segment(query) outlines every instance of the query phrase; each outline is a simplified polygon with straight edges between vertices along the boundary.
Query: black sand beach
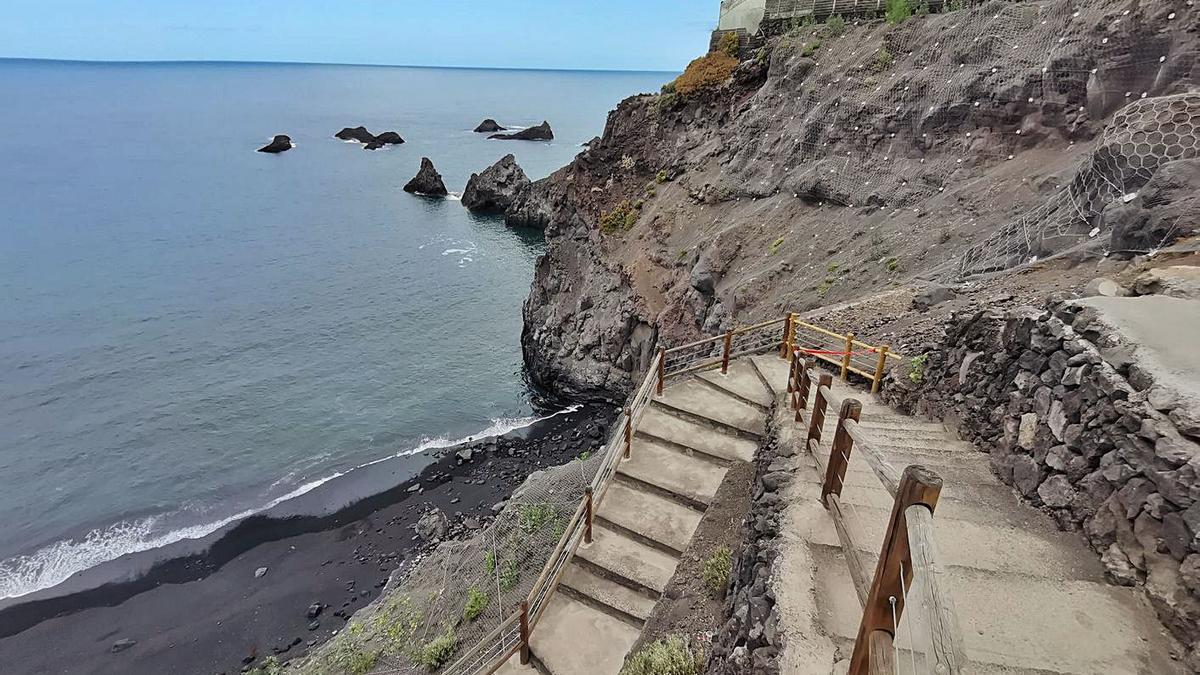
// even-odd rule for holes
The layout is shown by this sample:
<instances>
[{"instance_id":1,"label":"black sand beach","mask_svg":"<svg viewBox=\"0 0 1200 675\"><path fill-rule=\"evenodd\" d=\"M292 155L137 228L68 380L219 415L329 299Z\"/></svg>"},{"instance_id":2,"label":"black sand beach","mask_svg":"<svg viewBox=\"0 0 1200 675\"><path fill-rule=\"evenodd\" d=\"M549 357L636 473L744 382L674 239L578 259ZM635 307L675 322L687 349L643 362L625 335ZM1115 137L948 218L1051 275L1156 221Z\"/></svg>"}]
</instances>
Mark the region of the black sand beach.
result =
<instances>
[{"instance_id":1,"label":"black sand beach","mask_svg":"<svg viewBox=\"0 0 1200 675\"><path fill-rule=\"evenodd\" d=\"M414 534L413 525L428 508L438 507L450 516L452 538L484 524L501 501L534 470L565 462L601 443L612 413L608 409L587 405L500 437L430 453L437 458L416 476L404 475L400 462L388 461L347 474L297 499L200 540L120 559L59 587L0 605L0 672L150 674L236 673L274 653L282 660L299 655L340 629L352 612L375 598L394 569L429 546ZM307 615L314 602L324 606L315 620ZM462 463L459 450L471 449L471 460Z\"/></svg>"}]
</instances>

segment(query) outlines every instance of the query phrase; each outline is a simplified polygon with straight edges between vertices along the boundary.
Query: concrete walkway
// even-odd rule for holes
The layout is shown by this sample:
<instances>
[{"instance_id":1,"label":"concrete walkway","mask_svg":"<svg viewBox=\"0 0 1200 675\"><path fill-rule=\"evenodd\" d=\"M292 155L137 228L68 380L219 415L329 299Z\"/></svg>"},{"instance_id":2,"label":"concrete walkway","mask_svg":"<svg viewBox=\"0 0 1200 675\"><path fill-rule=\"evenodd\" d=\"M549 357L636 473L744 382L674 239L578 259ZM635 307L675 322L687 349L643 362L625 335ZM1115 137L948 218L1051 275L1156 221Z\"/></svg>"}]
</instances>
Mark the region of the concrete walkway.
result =
<instances>
[{"instance_id":1,"label":"concrete walkway","mask_svg":"<svg viewBox=\"0 0 1200 675\"><path fill-rule=\"evenodd\" d=\"M740 359L731 364L728 374L711 372L670 384L645 412L634 437L630 459L621 461L614 481L595 514L592 544L582 545L562 576L562 581L531 637L532 664L522 667L515 656L497 672L560 675L616 675L663 591L731 464L753 461L775 396L753 359Z\"/></svg>"},{"instance_id":2,"label":"concrete walkway","mask_svg":"<svg viewBox=\"0 0 1200 675\"><path fill-rule=\"evenodd\" d=\"M835 383L835 393L862 401L862 425L875 445L898 470L919 462L941 475L945 483L935 517L935 537L958 614L970 673L1183 673L1169 657L1169 641L1141 590L1108 584L1097 556L1077 534L1058 531L1050 517L1022 501L990 471L988 456L957 439L942 426L905 417L872 400L869 394ZM806 426L795 425L778 388L780 402L775 421L783 443L790 443L796 453L790 460L795 477L784 498L783 543L774 589L786 644L780 660L784 675L845 672L862 613L832 519L819 501L822 477L817 474L815 459L805 451ZM893 500L860 457L852 453L842 497L851 537L869 574L873 573ZM911 652L913 630L903 621L899 630L897 662L901 672L934 672L924 664L921 651ZM827 454L837 421L832 410L825 424L822 447ZM777 370L767 378L786 382L786 363L763 361L762 367Z\"/></svg>"}]
</instances>

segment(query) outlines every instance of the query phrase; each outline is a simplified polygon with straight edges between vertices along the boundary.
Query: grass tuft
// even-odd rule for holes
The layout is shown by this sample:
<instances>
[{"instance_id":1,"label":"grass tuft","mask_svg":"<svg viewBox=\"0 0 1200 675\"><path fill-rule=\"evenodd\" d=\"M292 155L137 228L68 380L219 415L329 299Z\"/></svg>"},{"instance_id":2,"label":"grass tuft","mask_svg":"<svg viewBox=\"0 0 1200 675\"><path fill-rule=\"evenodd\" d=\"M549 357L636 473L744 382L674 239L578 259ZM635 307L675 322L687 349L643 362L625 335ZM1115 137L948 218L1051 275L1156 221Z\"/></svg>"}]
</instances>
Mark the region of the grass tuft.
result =
<instances>
[{"instance_id":1,"label":"grass tuft","mask_svg":"<svg viewBox=\"0 0 1200 675\"><path fill-rule=\"evenodd\" d=\"M463 612L463 620L469 622L479 617L489 604L490 598L488 594L474 587L468 588L468 597Z\"/></svg>"},{"instance_id":2,"label":"grass tuft","mask_svg":"<svg viewBox=\"0 0 1200 675\"><path fill-rule=\"evenodd\" d=\"M702 578L706 586L716 595L723 596L728 585L732 567L731 550L727 547L721 547L705 560L702 566Z\"/></svg>"},{"instance_id":3,"label":"grass tuft","mask_svg":"<svg viewBox=\"0 0 1200 675\"><path fill-rule=\"evenodd\" d=\"M664 640L655 641L632 655L620 671L620 675L700 675L702 668L702 655L692 651L680 636L672 636Z\"/></svg>"}]
</instances>

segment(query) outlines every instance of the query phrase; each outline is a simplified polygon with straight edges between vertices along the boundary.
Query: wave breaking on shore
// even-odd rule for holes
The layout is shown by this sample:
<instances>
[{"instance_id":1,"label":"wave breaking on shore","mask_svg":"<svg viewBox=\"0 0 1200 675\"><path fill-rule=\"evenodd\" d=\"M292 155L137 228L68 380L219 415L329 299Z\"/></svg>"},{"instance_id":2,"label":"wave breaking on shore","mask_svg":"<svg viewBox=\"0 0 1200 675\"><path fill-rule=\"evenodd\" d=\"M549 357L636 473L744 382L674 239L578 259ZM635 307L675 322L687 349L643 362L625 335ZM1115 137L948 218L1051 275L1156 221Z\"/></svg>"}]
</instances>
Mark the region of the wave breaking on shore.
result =
<instances>
[{"instance_id":1,"label":"wave breaking on shore","mask_svg":"<svg viewBox=\"0 0 1200 675\"><path fill-rule=\"evenodd\" d=\"M493 418L490 425L478 433L462 438L424 437L414 446L375 460L304 483L260 506L207 522L179 527L167 523L188 516L186 511L155 515L93 529L81 538L60 540L26 555L19 555L0 562L0 599L16 598L56 586L77 573L130 554L153 550L185 540L203 538L228 525L274 508L352 472L391 460L505 435L555 417L577 411L582 406L572 405L548 415L511 418Z\"/></svg>"}]
</instances>

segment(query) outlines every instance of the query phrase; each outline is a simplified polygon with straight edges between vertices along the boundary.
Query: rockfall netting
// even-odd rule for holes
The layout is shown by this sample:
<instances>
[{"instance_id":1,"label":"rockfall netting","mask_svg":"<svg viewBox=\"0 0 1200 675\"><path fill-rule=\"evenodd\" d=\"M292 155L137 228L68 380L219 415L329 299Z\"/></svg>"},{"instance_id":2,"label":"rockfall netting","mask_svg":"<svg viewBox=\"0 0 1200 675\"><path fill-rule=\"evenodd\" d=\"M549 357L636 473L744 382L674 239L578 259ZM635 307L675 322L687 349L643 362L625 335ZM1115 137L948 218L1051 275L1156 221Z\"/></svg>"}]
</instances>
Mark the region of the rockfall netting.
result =
<instances>
[{"instance_id":1,"label":"rockfall netting","mask_svg":"<svg viewBox=\"0 0 1200 675\"><path fill-rule=\"evenodd\" d=\"M1012 214L989 236L965 252L943 276L962 277L1011 268L1082 245L1107 243L1111 228L1103 218L1106 208L1126 203L1167 163L1200 157L1200 82L1195 31L1200 12L1189 0L1132 3L1124 0L1018 2L995 0L983 3L945 2L945 13L940 3L910 2L917 15L871 33L869 39L835 39L841 27L807 25L779 44L811 58L791 62L785 78L804 78L803 88L780 112L794 120L786 134L769 142L794 145L787 158L785 189L813 199L890 212L920 209L942 193L957 195L966 206L948 222L933 209L950 230L967 230L980 215ZM1023 161L1036 166L1038 152L1068 152L1082 157L1074 175L1029 187L1046 197L1037 207L1013 214L1009 195L975 179L979 169L1018 159L1012 171L1019 177ZM831 0L770 2L791 21L830 12ZM874 11L860 2L838 2L836 12L852 22ZM772 55L777 62L795 55L789 52Z\"/></svg>"}]
</instances>

